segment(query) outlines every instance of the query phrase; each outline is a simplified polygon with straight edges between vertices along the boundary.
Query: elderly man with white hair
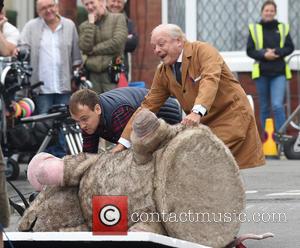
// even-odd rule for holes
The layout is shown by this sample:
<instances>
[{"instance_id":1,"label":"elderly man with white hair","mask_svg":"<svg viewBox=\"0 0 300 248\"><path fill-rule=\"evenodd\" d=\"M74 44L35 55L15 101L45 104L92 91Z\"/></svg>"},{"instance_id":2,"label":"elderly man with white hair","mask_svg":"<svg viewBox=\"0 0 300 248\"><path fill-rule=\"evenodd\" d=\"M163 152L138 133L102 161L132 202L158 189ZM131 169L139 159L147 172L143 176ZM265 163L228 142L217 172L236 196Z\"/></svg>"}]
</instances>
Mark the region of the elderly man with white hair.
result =
<instances>
[{"instance_id":1,"label":"elderly man with white hair","mask_svg":"<svg viewBox=\"0 0 300 248\"><path fill-rule=\"evenodd\" d=\"M151 43L155 55L161 59L161 63L157 68L150 91L141 105L141 108L147 108L155 113L169 96L175 96L181 105L186 114L182 121L183 125L193 126L201 123L206 125L228 146L236 160L240 168L248 168L263 165L265 161L253 111L243 89L230 70L217 50L208 43L198 41L192 42L187 41L181 29L177 25L171 24L161 24L152 31L151 39ZM121 136L124 140L128 140L128 148L130 145L129 139L131 131L132 121L135 115L133 115L124 130ZM116 152L125 149L124 145L118 144L112 152Z\"/></svg>"},{"instance_id":2,"label":"elderly man with white hair","mask_svg":"<svg viewBox=\"0 0 300 248\"><path fill-rule=\"evenodd\" d=\"M36 6L38 17L26 23L21 34L21 42L30 45L31 57L31 63L33 70L31 81L35 83L39 81L43 81L44 85L40 87L37 107L40 113L46 113L53 104L67 104L69 99L71 90L70 83L73 72L73 67L81 65L82 61L78 43L78 34L74 23L70 20L59 15L56 0L37 0Z\"/></svg>"},{"instance_id":3,"label":"elderly man with white hair","mask_svg":"<svg viewBox=\"0 0 300 248\"><path fill-rule=\"evenodd\" d=\"M30 59L33 70L31 80L32 84L43 80L44 84L38 90L37 105L38 114L46 113L55 104L68 104L71 93L71 79L74 69L82 64L82 60L78 42L78 34L75 25L72 20L60 16L58 12L58 6L55 0L37 0L36 6L38 17L26 23L21 34L21 42L30 46ZM60 157L65 155L63 136L60 139L61 148L56 148L53 154Z\"/></svg>"}]
</instances>

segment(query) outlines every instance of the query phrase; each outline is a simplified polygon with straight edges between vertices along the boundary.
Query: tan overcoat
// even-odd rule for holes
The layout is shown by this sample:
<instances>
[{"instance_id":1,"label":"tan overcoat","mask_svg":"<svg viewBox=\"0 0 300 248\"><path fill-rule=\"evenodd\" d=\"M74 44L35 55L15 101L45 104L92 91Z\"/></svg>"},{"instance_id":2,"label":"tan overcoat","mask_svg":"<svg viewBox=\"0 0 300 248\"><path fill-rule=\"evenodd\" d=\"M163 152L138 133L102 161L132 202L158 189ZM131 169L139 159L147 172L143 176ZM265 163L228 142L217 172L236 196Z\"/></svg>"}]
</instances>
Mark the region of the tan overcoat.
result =
<instances>
[{"instance_id":1,"label":"tan overcoat","mask_svg":"<svg viewBox=\"0 0 300 248\"><path fill-rule=\"evenodd\" d=\"M185 42L182 60L182 86L177 82L171 66L161 64L156 71L151 88L149 92L141 106L143 108L147 108L156 113L169 96L175 96L178 100L186 114L189 114L195 104L200 104L207 109L207 115L201 118L201 123L209 126L214 133L229 147L235 158L240 168L247 168L254 167L265 164L261 141L258 132L253 111L245 93L239 82L235 78L219 53L215 48L206 43L197 41L198 42ZM129 140L130 136L133 116L122 133L122 137Z\"/></svg>"}]
</instances>

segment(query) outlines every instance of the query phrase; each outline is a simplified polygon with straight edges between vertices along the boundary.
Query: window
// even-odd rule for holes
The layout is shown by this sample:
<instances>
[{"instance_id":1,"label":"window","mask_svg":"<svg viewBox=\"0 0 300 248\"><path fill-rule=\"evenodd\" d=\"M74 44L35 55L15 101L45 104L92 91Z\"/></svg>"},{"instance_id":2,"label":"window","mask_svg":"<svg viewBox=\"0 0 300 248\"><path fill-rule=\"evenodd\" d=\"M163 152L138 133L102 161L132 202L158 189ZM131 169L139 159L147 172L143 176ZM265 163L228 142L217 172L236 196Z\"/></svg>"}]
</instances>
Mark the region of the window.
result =
<instances>
[{"instance_id":1,"label":"window","mask_svg":"<svg viewBox=\"0 0 300 248\"><path fill-rule=\"evenodd\" d=\"M246 45L248 34L248 24L259 21L260 19L260 10L264 0L198 0L195 1L196 23L193 28L195 29L196 35L195 34L196 39L205 41L210 43L221 51L243 51L246 49ZM180 26L185 32L186 29L191 27L186 26L187 20L190 16L185 15L186 6L193 1L187 0L168 0L167 3L167 19L168 23L174 23ZM294 0L296 7L292 7L295 13L299 16L298 11L300 4L298 0Z\"/></svg>"},{"instance_id":2,"label":"window","mask_svg":"<svg viewBox=\"0 0 300 248\"><path fill-rule=\"evenodd\" d=\"M210 43L218 49L221 53L231 70L236 71L251 71L253 60L246 55L246 44L249 33L248 24L257 22L261 19L260 16L261 7L265 0L175 0L162 0L162 17L163 23L174 23L180 26L186 34L188 40L202 40ZM300 0L275 0L277 7L277 19L285 23L290 22L291 34L296 49L300 49L300 32L298 32L300 25Z\"/></svg>"},{"instance_id":3,"label":"window","mask_svg":"<svg viewBox=\"0 0 300 248\"><path fill-rule=\"evenodd\" d=\"M300 12L299 14L300 6L300 1L298 0L289 0L288 11L289 15L288 16L290 27L290 34L292 39L295 46L295 49L298 50L300 49L300 35L299 31L300 27Z\"/></svg>"},{"instance_id":4,"label":"window","mask_svg":"<svg viewBox=\"0 0 300 248\"><path fill-rule=\"evenodd\" d=\"M257 0L253 1L245 0L233 0L229 1L211 0L199 0L197 3L197 39L206 41L212 44L221 51L232 51L245 50L248 34L248 24L259 20L260 10L257 6L261 6L263 0Z\"/></svg>"},{"instance_id":5,"label":"window","mask_svg":"<svg viewBox=\"0 0 300 248\"><path fill-rule=\"evenodd\" d=\"M177 25L181 27L181 28L185 33L185 1L181 0L168 0L168 8L169 6L168 13L168 23L172 23Z\"/></svg>"}]
</instances>

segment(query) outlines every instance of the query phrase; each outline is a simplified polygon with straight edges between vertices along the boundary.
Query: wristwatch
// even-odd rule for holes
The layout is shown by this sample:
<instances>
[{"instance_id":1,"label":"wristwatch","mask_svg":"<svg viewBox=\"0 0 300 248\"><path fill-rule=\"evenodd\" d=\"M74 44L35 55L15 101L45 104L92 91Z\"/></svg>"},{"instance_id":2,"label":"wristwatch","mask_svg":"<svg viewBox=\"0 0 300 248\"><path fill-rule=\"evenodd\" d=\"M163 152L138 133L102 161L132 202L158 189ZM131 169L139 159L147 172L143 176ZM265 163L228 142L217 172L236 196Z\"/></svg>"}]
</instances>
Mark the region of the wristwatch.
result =
<instances>
[{"instance_id":1,"label":"wristwatch","mask_svg":"<svg viewBox=\"0 0 300 248\"><path fill-rule=\"evenodd\" d=\"M202 117L203 117L202 113L198 110L194 109L193 108L192 112L198 114Z\"/></svg>"}]
</instances>

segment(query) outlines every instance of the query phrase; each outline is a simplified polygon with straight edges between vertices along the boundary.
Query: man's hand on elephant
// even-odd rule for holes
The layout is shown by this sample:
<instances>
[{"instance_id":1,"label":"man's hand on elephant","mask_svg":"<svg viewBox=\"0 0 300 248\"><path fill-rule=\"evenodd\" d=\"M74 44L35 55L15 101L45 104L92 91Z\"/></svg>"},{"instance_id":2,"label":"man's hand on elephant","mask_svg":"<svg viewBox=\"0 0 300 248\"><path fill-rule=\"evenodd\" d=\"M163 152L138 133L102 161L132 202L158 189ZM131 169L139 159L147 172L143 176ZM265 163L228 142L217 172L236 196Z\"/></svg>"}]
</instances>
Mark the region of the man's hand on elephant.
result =
<instances>
[{"instance_id":1,"label":"man's hand on elephant","mask_svg":"<svg viewBox=\"0 0 300 248\"><path fill-rule=\"evenodd\" d=\"M181 122L181 124L188 126L196 126L201 123L200 122L201 116L198 114L193 112L191 113L184 118Z\"/></svg>"},{"instance_id":2,"label":"man's hand on elephant","mask_svg":"<svg viewBox=\"0 0 300 248\"><path fill-rule=\"evenodd\" d=\"M111 151L113 154L116 153L120 152L126 149L127 148L123 145L119 143L119 144L116 145Z\"/></svg>"}]
</instances>

